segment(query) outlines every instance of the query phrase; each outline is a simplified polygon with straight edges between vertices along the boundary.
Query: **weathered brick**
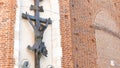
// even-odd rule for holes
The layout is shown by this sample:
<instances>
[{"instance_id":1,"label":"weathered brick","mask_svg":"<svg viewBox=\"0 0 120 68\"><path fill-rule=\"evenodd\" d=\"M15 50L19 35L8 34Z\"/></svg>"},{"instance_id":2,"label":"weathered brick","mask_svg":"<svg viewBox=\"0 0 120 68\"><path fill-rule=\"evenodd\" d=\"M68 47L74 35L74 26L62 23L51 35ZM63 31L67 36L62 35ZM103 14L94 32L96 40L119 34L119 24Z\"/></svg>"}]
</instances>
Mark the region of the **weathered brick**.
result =
<instances>
[{"instance_id":1,"label":"weathered brick","mask_svg":"<svg viewBox=\"0 0 120 68\"><path fill-rule=\"evenodd\" d=\"M1 8L0 17L1 15L0 22L0 68L13 68L14 64L13 54L13 50L14 44L13 45L14 41L13 39L14 37L14 27L13 29L15 22L15 6L16 8L15 4L16 4L15 0L1 0L0 3L0 10Z\"/></svg>"},{"instance_id":2,"label":"weathered brick","mask_svg":"<svg viewBox=\"0 0 120 68\"><path fill-rule=\"evenodd\" d=\"M62 42L63 55L62 62L62 67L65 68L95 68L97 67L96 60L97 55L96 52L96 48L95 44L96 46L94 39L95 41L94 29L90 28L90 25L94 24L92 22L92 14L94 13L92 7L93 7L91 1L92 0L61 0L58 2L60 2L61 22L61 26Z\"/></svg>"}]
</instances>

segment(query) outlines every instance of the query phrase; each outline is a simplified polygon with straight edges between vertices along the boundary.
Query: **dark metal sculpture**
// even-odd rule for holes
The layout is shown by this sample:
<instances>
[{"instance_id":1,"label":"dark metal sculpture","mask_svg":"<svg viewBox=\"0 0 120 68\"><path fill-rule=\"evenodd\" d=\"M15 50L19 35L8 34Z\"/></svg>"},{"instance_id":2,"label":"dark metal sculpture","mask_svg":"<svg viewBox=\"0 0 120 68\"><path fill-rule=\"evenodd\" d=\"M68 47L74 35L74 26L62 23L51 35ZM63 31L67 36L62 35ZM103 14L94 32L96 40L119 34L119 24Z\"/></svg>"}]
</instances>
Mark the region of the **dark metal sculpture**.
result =
<instances>
[{"instance_id":1,"label":"dark metal sculpture","mask_svg":"<svg viewBox=\"0 0 120 68\"><path fill-rule=\"evenodd\" d=\"M22 13L22 17L25 19L28 19L29 21L29 22L33 28L34 29L35 37L35 42L33 46L31 47L29 44L27 48L30 50L32 50L35 54L35 68L40 68L40 59L41 55L43 55L47 57L47 50L45 45L43 41L41 40L43 40L43 36L44 32L49 24L53 23L52 22L50 18L48 19L46 19L40 18L39 12L44 12L43 8L41 5L39 8L39 2L43 0L33 0L35 1L35 5L31 5L30 10L34 10L35 12L35 16L29 15L26 11L26 14ZM35 25L34 25L32 21L35 21Z\"/></svg>"}]
</instances>

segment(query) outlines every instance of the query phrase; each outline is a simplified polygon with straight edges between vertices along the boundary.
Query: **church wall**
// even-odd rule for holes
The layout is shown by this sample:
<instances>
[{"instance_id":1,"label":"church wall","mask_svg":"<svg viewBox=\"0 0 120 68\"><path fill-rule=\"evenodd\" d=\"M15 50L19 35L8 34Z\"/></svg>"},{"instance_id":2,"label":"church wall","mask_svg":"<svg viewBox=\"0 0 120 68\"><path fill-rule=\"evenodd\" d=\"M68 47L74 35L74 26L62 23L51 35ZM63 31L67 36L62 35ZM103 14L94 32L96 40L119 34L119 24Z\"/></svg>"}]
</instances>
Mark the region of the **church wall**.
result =
<instances>
[{"instance_id":1,"label":"church wall","mask_svg":"<svg viewBox=\"0 0 120 68\"><path fill-rule=\"evenodd\" d=\"M106 46L110 43L106 42L111 40L109 38L107 41L101 41L101 37L102 38L103 38L102 40L106 40L106 34L103 33L102 35L95 32L98 31L94 28L93 27L94 23L96 23L96 18L98 13L101 11L105 11L106 12L108 17L105 16L107 15L100 16L102 17L98 20L97 21L97 22L102 23L103 23L106 25L108 25L113 31L117 31L118 35L119 34L119 30L120 26L119 23L120 21L119 16L120 10L119 8L120 4L120 0L59 0L60 4L60 9L61 27L62 43L61 41L63 51L62 66L64 68L105 68L112 67L111 65L116 68L114 65L116 63L118 67L119 67L119 61L117 61L116 59L114 60L111 59L117 57L118 57L118 52L119 47L118 38L116 41L116 38L112 38L114 40L112 41L111 42L112 43L110 46ZM117 48L116 50L114 49L114 57L113 57L110 59L110 55L113 51L112 52L112 48ZM106 48L103 47L108 47L108 51ZM106 22L105 22L102 20L106 20ZM104 43L104 45L100 45ZM113 44L113 47L111 47L112 45ZM102 58L105 57L104 59ZM112 37L108 37L110 38ZM106 56L107 54L107 58ZM109 62L108 60L109 58ZM98 17L99 19L99 16ZM109 25L108 24L109 22ZM103 48L105 49L102 49Z\"/></svg>"},{"instance_id":2,"label":"church wall","mask_svg":"<svg viewBox=\"0 0 120 68\"><path fill-rule=\"evenodd\" d=\"M46 14L42 13L42 17L49 17L53 20L53 24L49 26L45 33L44 41L48 42L46 44L49 50L49 53L50 57L48 58L42 58L42 62L49 66L50 65L57 68L101 68L101 66L103 66L102 68L111 67L115 68L119 67L119 39L117 39L108 35L107 34L92 27L96 22L101 23L101 22L105 24L105 25L109 25L111 24L106 24L103 20L99 20L103 17L99 16L99 12L103 11L103 15L105 12L105 19L108 19L107 23L108 22L112 23L113 26L109 26L110 30L112 27L114 32L115 31L119 33L120 23L119 25L120 19L120 8L119 10L120 4L120 0L58 0L45 0L45 2L41 4L48 7L49 5L49 9L45 7L45 13ZM25 13L26 11L30 12L28 13L33 15L34 13L28 10L30 6L33 2L34 1L24 2L28 0L16 0L18 1L12 0L0 0L0 9L3 11L0 11L0 17L1 15L0 22L0 68L17 68L21 65L22 61L20 60L21 56L22 58L31 56L32 57L26 60L28 60L33 61L33 57L31 52L30 52L21 45L26 45L27 47L28 43L32 45L34 42L34 37L32 29L28 23L28 21L21 18L21 13L23 12ZM103 46L108 44L111 40L108 41L108 37L109 38L113 38L111 39L115 42L111 42L110 46L107 46L108 50ZM25 51L25 53L20 53L22 47L23 47L23 51ZM24 29L28 31L27 34L24 31ZM51 61L49 62L51 63L46 63L47 60ZM27 56L23 56L23 54L26 54L27 52ZM110 56L112 52L115 55ZM112 48L118 48L116 50ZM102 41L104 40L102 39L107 40L107 41ZM113 47L112 44L116 45ZM105 45L101 46L99 46L103 44ZM101 36L100 32L101 33L103 34ZM106 18L106 14L108 15ZM44 4L48 3L47 4L47 5ZM50 35L47 34L51 33L50 34ZM28 40L31 39L33 40ZM111 50L113 49L114 51ZM62 61L61 59L62 56Z\"/></svg>"},{"instance_id":3,"label":"church wall","mask_svg":"<svg viewBox=\"0 0 120 68\"><path fill-rule=\"evenodd\" d=\"M16 2L15 0L0 0L0 68L13 68L14 66L14 56L13 58L14 50L14 28L15 20Z\"/></svg>"}]
</instances>

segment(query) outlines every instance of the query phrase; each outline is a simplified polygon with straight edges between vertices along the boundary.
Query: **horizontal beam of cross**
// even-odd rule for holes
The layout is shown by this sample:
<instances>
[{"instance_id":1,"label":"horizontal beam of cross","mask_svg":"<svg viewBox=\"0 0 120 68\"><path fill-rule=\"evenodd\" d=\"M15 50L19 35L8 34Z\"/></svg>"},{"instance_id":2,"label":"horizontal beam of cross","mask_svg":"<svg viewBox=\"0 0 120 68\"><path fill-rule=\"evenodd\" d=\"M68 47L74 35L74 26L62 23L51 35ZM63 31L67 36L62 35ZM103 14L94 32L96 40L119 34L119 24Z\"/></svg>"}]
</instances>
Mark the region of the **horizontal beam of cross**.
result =
<instances>
[{"instance_id":1,"label":"horizontal beam of cross","mask_svg":"<svg viewBox=\"0 0 120 68\"><path fill-rule=\"evenodd\" d=\"M46 23L47 21L47 19L41 18L39 18L39 21L43 23ZM29 15L28 15L32 21L36 21L35 16ZM27 15L24 13L22 13L22 18L27 19ZM52 20L50 20L49 23L50 25L52 22Z\"/></svg>"}]
</instances>

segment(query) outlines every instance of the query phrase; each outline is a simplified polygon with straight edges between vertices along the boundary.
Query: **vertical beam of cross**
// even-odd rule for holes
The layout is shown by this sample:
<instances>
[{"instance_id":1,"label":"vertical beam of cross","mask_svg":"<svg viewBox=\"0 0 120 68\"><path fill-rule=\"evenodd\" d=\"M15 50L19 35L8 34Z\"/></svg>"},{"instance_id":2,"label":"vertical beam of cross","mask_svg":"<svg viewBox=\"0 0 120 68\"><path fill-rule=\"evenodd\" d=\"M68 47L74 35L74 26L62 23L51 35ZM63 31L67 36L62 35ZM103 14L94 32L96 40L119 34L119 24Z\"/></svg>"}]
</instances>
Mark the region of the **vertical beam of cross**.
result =
<instances>
[{"instance_id":1,"label":"vertical beam of cross","mask_svg":"<svg viewBox=\"0 0 120 68\"><path fill-rule=\"evenodd\" d=\"M36 9L34 10L35 12L35 18L36 24L35 25L38 31L40 27L39 15L40 17L39 12L39 5L40 1L38 0L34 0L34 4L36 5L34 5ZM37 52L35 52L35 68L40 68L40 58Z\"/></svg>"},{"instance_id":2,"label":"vertical beam of cross","mask_svg":"<svg viewBox=\"0 0 120 68\"><path fill-rule=\"evenodd\" d=\"M39 19L39 15L40 17L39 13L39 9L36 9L35 12L36 24L37 29L39 29L40 24ZM34 0L36 8L40 7L39 6L40 0Z\"/></svg>"},{"instance_id":3,"label":"vertical beam of cross","mask_svg":"<svg viewBox=\"0 0 120 68\"><path fill-rule=\"evenodd\" d=\"M40 0L34 0L34 4L36 5L32 6L35 8L33 8L35 12L35 21L36 21L35 25L38 31L40 28L41 22L39 20L40 14L39 13L42 7L39 7ZM38 52L35 52L35 68L40 68L40 58Z\"/></svg>"}]
</instances>

